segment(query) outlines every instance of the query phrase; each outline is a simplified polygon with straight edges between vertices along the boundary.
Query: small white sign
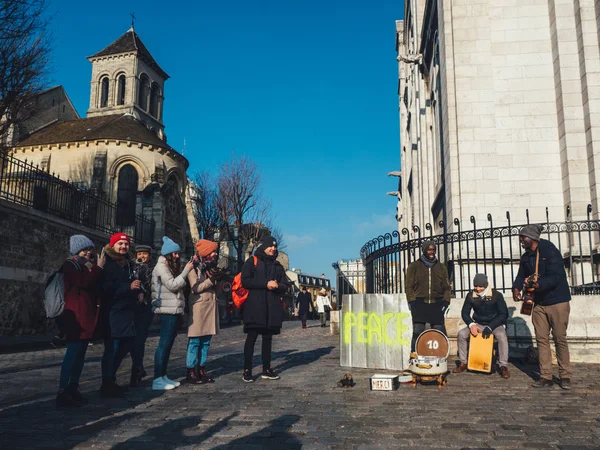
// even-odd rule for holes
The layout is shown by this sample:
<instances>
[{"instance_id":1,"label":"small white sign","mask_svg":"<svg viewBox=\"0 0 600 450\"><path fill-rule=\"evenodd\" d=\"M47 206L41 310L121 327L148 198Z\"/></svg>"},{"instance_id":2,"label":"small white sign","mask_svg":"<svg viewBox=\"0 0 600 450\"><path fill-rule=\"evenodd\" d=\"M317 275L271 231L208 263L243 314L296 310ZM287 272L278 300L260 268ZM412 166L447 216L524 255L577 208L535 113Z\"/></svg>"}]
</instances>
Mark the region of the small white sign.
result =
<instances>
[{"instance_id":1,"label":"small white sign","mask_svg":"<svg viewBox=\"0 0 600 450\"><path fill-rule=\"evenodd\" d=\"M391 391L397 389L399 384L397 375L379 374L375 374L370 378L371 386L371 390L378 391Z\"/></svg>"}]
</instances>

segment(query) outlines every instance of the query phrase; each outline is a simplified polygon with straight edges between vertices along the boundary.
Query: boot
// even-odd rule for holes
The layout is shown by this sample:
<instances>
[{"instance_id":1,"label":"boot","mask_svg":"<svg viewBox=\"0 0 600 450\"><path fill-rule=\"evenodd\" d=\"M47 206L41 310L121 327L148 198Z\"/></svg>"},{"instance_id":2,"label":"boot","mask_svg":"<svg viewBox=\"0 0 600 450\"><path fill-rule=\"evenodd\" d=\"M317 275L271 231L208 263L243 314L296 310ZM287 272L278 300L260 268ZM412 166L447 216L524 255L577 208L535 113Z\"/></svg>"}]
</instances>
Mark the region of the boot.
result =
<instances>
[{"instance_id":1,"label":"boot","mask_svg":"<svg viewBox=\"0 0 600 450\"><path fill-rule=\"evenodd\" d=\"M129 386L132 387L137 387L141 383L142 377L141 372L137 367L133 366L132 366Z\"/></svg>"},{"instance_id":2,"label":"boot","mask_svg":"<svg viewBox=\"0 0 600 450\"><path fill-rule=\"evenodd\" d=\"M199 369L198 373L202 383L214 383L214 379L209 376L206 371L204 366L200 366Z\"/></svg>"},{"instance_id":3,"label":"boot","mask_svg":"<svg viewBox=\"0 0 600 450\"><path fill-rule=\"evenodd\" d=\"M201 380L196 372L196 368L186 368L187 372L186 381L191 384L202 384L202 380Z\"/></svg>"},{"instance_id":4,"label":"boot","mask_svg":"<svg viewBox=\"0 0 600 450\"><path fill-rule=\"evenodd\" d=\"M56 399L56 405L58 408L65 407L79 407L83 405L74 399L68 391L67 389L62 389L58 391Z\"/></svg>"},{"instance_id":5,"label":"boot","mask_svg":"<svg viewBox=\"0 0 600 450\"><path fill-rule=\"evenodd\" d=\"M81 404L81 405L85 405L88 404L88 400L81 394L79 390L79 385L76 383L74 383L69 385L66 391L71 395L72 399Z\"/></svg>"}]
</instances>

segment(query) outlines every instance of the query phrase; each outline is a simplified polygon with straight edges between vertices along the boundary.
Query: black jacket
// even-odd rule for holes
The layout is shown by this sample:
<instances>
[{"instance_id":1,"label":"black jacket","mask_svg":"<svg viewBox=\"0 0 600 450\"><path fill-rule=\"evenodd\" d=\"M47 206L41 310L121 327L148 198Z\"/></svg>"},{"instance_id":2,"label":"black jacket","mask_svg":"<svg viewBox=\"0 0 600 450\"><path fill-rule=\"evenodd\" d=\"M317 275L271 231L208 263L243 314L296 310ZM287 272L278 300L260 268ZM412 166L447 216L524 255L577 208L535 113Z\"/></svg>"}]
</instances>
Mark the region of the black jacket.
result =
<instances>
[{"instance_id":1,"label":"black jacket","mask_svg":"<svg viewBox=\"0 0 600 450\"><path fill-rule=\"evenodd\" d=\"M302 315L308 314L309 306L309 305L312 301L312 297L310 293L308 292L305 293L301 292L298 296L297 301L298 299L298 308L299 306L298 315L300 316L304 316Z\"/></svg>"},{"instance_id":2,"label":"black jacket","mask_svg":"<svg viewBox=\"0 0 600 450\"><path fill-rule=\"evenodd\" d=\"M135 336L134 318L137 301L137 291L132 291L130 286L134 278L132 264L128 261L122 266L107 254L106 261L103 272L102 284L103 292L103 306L104 334L105 338L122 338Z\"/></svg>"},{"instance_id":3,"label":"black jacket","mask_svg":"<svg viewBox=\"0 0 600 450\"><path fill-rule=\"evenodd\" d=\"M570 301L571 297L570 290L562 257L559 251L553 243L544 239L540 239L538 246L539 257L538 282L540 287L535 292L535 303L543 306L547 306ZM522 290L525 279L535 273L536 256L536 252L532 251L526 251L521 257L519 269L517 276L513 284L513 289L517 289Z\"/></svg>"},{"instance_id":4,"label":"black jacket","mask_svg":"<svg viewBox=\"0 0 600 450\"><path fill-rule=\"evenodd\" d=\"M492 289L491 294L482 298L472 292L468 293L462 308L461 315L464 322L468 325L474 322L480 325L488 326L493 330L498 326L506 324L508 316L508 311L506 303L502 294L494 289ZM475 312L471 318L471 311Z\"/></svg>"},{"instance_id":5,"label":"black jacket","mask_svg":"<svg viewBox=\"0 0 600 450\"><path fill-rule=\"evenodd\" d=\"M242 315L245 332L252 329L265 333L279 334L283 320L283 309L280 299L285 293L289 287L284 268L279 262L270 260L257 250L257 265L254 267L254 261L252 257L245 262L241 273L242 286L250 291L242 307ZM277 280L279 288L272 292L266 288L269 280Z\"/></svg>"}]
</instances>

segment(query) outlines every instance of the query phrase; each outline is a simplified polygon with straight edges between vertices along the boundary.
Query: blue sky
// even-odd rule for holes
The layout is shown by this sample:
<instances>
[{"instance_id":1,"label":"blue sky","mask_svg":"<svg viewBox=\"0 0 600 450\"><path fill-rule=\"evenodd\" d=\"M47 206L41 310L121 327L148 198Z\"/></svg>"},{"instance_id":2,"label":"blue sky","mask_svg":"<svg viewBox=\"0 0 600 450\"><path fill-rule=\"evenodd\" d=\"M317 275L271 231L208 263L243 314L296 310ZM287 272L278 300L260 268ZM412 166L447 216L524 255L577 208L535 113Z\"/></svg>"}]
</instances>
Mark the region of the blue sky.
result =
<instances>
[{"instance_id":1,"label":"blue sky","mask_svg":"<svg viewBox=\"0 0 600 450\"><path fill-rule=\"evenodd\" d=\"M372 237L395 229L395 200L384 193L397 189L397 178L387 178L387 171L399 169L399 141L395 21L403 16L403 1L311 0L296 2L278 0L199 2L124 1L101 8L98 3L69 0L51 0L50 9L54 39L52 84L62 84L82 117L88 108L91 65L85 58L105 47L129 29L132 11L136 16L136 31L162 68L172 77L165 85L164 119L169 145L181 151L185 138L191 173L205 169L214 171L233 154L249 156L261 168L264 191L273 204L276 225L281 228L287 243L291 266L316 275L323 272L333 279L332 261L358 257L361 246Z\"/></svg>"}]
</instances>

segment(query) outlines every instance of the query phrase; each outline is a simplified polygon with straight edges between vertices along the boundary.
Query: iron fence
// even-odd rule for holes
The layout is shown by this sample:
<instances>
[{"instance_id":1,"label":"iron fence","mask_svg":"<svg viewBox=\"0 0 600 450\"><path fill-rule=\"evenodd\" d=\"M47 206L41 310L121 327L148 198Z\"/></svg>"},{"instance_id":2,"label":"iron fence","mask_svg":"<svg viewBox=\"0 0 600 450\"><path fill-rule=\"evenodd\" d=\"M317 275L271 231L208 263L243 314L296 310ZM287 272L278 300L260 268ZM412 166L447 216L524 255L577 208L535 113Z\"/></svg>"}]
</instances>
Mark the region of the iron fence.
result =
<instances>
[{"instance_id":1,"label":"iron fence","mask_svg":"<svg viewBox=\"0 0 600 450\"><path fill-rule=\"evenodd\" d=\"M380 236L366 243L361 250L361 257L365 266L366 287L367 293L395 293L404 292L404 279L408 265L420 258L422 242L432 240L438 247L437 257L447 266L454 297L463 297L471 288L471 280L476 273L485 272L495 288L501 291L510 291L517 273L522 250L519 240L520 231L529 221L529 214L526 210L527 223L518 225L512 225L510 213L506 212L507 226L494 227L492 216L488 214L486 227L479 227L474 215L470 217L470 225L466 227L456 218L453 223L457 231L449 234L443 222L439 223L440 234L434 234L434 228L429 222L425 226L425 234L416 224L411 230L407 228ZM599 269L600 255L598 251L600 240L600 221L591 219L592 206L588 205L587 220L571 221L569 207L566 212L567 222L551 222L546 207L546 222L542 224L542 237L554 243L563 256L565 267L573 294L600 294Z\"/></svg>"},{"instance_id":2,"label":"iron fence","mask_svg":"<svg viewBox=\"0 0 600 450\"><path fill-rule=\"evenodd\" d=\"M33 208L89 228L108 234L120 231L130 234L133 240L139 243L152 244L154 233L154 221L136 214L134 223L130 226L124 227L117 224L117 205L99 196L91 190L83 189L28 162L20 160L9 154L0 152L0 199Z\"/></svg>"}]
</instances>

